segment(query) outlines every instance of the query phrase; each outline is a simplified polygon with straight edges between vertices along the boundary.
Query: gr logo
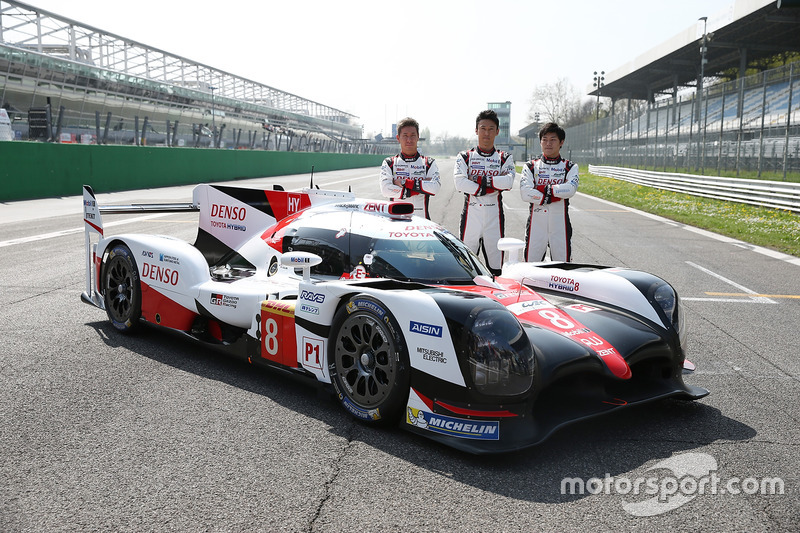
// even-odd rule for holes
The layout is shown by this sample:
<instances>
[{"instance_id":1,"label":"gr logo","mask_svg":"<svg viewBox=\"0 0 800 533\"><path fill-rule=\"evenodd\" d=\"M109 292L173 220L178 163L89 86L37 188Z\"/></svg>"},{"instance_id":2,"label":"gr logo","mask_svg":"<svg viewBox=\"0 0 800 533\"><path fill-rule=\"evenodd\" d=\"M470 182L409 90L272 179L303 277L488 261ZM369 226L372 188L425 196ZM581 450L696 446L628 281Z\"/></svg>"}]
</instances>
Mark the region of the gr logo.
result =
<instances>
[{"instance_id":1,"label":"gr logo","mask_svg":"<svg viewBox=\"0 0 800 533\"><path fill-rule=\"evenodd\" d=\"M433 325L414 321L410 321L410 326L409 331L411 332L437 337L442 337L442 326Z\"/></svg>"}]
</instances>

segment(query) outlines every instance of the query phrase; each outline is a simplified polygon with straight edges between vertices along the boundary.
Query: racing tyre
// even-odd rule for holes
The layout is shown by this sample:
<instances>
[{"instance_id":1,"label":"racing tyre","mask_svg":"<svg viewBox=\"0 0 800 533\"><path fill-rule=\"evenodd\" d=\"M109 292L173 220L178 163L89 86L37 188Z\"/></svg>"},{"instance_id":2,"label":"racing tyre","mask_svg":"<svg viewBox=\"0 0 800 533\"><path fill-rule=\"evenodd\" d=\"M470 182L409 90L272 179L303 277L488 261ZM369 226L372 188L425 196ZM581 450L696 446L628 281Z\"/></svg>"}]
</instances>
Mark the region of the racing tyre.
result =
<instances>
[{"instance_id":1,"label":"racing tyre","mask_svg":"<svg viewBox=\"0 0 800 533\"><path fill-rule=\"evenodd\" d=\"M130 249L125 244L116 244L111 250L103 270L102 285L105 307L109 318L114 327L122 333L131 333L138 329L140 321L142 292L138 270Z\"/></svg>"},{"instance_id":2,"label":"racing tyre","mask_svg":"<svg viewBox=\"0 0 800 533\"><path fill-rule=\"evenodd\" d=\"M409 357L398 323L384 305L374 298L358 294L341 307L334 318L332 329L333 335L329 344L329 372L338 397L345 409L356 418L371 424L389 424L397 420L408 398L409 386Z\"/></svg>"}]
</instances>

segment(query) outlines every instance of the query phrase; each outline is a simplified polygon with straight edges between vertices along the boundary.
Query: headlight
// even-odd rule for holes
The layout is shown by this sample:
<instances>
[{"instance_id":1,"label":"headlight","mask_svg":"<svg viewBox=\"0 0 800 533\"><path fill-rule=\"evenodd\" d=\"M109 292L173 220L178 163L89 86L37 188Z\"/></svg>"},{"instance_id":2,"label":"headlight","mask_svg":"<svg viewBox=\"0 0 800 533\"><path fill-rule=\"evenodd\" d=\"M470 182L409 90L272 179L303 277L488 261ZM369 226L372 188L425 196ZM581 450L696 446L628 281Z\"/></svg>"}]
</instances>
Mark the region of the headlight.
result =
<instances>
[{"instance_id":1,"label":"headlight","mask_svg":"<svg viewBox=\"0 0 800 533\"><path fill-rule=\"evenodd\" d=\"M657 287L653 293L653 298L657 304L661 307L672 326L678 334L682 345L685 337L685 326L679 297L672 287L665 282Z\"/></svg>"},{"instance_id":2,"label":"headlight","mask_svg":"<svg viewBox=\"0 0 800 533\"><path fill-rule=\"evenodd\" d=\"M467 345L472 380L479 392L484 394L510 396L525 393L532 386L534 371L534 356L532 347L521 326L514 316L504 309L483 309L476 314L471 324L467 324Z\"/></svg>"},{"instance_id":3,"label":"headlight","mask_svg":"<svg viewBox=\"0 0 800 533\"><path fill-rule=\"evenodd\" d=\"M677 304L677 298L675 292L669 284L663 282L654 292L653 297L654 299L664 311L667 317L672 320L674 311Z\"/></svg>"}]
</instances>

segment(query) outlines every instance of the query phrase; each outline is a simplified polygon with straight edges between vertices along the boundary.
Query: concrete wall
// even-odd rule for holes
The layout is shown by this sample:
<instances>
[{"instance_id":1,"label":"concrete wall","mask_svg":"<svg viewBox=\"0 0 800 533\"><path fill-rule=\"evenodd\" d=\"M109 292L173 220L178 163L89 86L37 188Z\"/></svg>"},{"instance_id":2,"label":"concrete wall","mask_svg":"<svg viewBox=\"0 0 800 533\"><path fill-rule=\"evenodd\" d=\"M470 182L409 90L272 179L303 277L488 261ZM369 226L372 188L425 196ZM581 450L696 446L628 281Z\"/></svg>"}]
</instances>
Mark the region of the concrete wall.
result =
<instances>
[{"instance_id":1,"label":"concrete wall","mask_svg":"<svg viewBox=\"0 0 800 533\"><path fill-rule=\"evenodd\" d=\"M0 143L0 201L79 195L83 184L91 184L95 192L106 192L187 184L303 173L310 173L313 164L315 172L374 166L379 167L385 156L378 155L236 150L67 144L8 141Z\"/></svg>"}]
</instances>

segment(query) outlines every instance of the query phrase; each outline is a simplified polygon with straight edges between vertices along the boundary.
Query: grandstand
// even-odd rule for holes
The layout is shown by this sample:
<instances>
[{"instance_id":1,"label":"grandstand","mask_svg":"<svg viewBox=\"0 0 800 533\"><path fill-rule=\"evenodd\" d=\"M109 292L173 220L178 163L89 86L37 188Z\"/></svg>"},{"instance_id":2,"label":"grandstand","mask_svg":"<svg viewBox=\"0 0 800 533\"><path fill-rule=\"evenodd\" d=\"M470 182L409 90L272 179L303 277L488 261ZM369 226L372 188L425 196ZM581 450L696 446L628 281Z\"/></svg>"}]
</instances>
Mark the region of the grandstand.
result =
<instances>
[{"instance_id":1,"label":"grandstand","mask_svg":"<svg viewBox=\"0 0 800 533\"><path fill-rule=\"evenodd\" d=\"M612 98L612 114L597 121L568 129L565 151L580 162L669 169L715 169L717 173L747 171L800 172L800 62L764 71L759 67L765 60L786 52L800 52L800 9L789 9L784 6L797 3L783 1L784 8L779 8L777 0L735 0L728 9L688 28L674 37L606 75L606 85L589 90L588 95ZM622 106L614 104L627 100L627 110L617 112ZM748 69L762 70L756 74L745 76ZM708 47L703 55L701 48L704 39Z\"/></svg>"},{"instance_id":2,"label":"grandstand","mask_svg":"<svg viewBox=\"0 0 800 533\"><path fill-rule=\"evenodd\" d=\"M362 129L352 114L105 31L17 1L0 0L0 103L12 119L15 138L73 142L134 144L362 153L374 153L379 147L360 138Z\"/></svg>"}]
</instances>

